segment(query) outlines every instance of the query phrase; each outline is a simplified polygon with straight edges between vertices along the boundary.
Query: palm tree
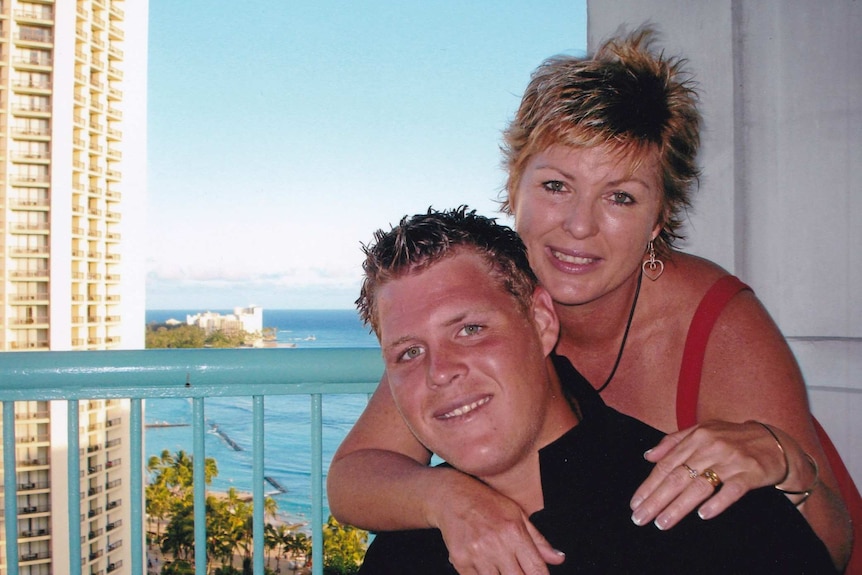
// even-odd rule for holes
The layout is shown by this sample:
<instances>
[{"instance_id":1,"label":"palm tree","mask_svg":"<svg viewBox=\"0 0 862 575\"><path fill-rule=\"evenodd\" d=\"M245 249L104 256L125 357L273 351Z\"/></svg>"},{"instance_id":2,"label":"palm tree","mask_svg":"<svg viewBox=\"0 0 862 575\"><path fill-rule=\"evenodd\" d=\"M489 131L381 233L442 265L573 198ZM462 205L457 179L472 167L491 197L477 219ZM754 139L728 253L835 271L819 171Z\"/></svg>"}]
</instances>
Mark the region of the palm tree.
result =
<instances>
[{"instance_id":1,"label":"palm tree","mask_svg":"<svg viewBox=\"0 0 862 575\"><path fill-rule=\"evenodd\" d=\"M163 553L172 555L175 559L182 560L188 560L194 556L194 523L193 510L192 506L181 505L174 513L166 529L164 537L161 542L161 549Z\"/></svg>"},{"instance_id":2,"label":"palm tree","mask_svg":"<svg viewBox=\"0 0 862 575\"><path fill-rule=\"evenodd\" d=\"M297 559L301 558L303 566L308 562L308 558L311 550L311 541L305 533L295 531L289 527L284 536L284 540L283 544L295 566L298 563Z\"/></svg>"},{"instance_id":3,"label":"palm tree","mask_svg":"<svg viewBox=\"0 0 862 575\"><path fill-rule=\"evenodd\" d=\"M278 549L281 545L281 538L277 528L270 523L266 523L264 527L264 545L266 552L266 564L268 567L272 552L276 550L276 560L277 564L276 566L278 569L278 560L279 556Z\"/></svg>"},{"instance_id":4,"label":"palm tree","mask_svg":"<svg viewBox=\"0 0 862 575\"><path fill-rule=\"evenodd\" d=\"M148 459L147 469L150 474L150 481L146 489L146 507L149 517L158 520L156 531L156 540L164 552L171 553L175 559L186 559L190 549L194 550L193 501L194 469L192 456L181 450L174 454L165 449L159 456L153 456ZM214 458L205 458L204 463L204 482L209 485L219 472ZM171 516L163 537L161 533L161 521Z\"/></svg>"}]
</instances>

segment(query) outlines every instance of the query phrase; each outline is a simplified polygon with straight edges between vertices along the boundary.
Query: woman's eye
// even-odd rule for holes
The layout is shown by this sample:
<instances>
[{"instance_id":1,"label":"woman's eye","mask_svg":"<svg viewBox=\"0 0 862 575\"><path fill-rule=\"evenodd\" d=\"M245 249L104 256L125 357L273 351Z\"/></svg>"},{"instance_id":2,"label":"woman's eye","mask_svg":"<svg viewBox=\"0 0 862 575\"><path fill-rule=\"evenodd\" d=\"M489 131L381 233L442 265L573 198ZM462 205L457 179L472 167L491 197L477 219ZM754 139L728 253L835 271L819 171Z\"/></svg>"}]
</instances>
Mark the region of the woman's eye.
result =
<instances>
[{"instance_id":1,"label":"woman's eye","mask_svg":"<svg viewBox=\"0 0 862 575\"><path fill-rule=\"evenodd\" d=\"M402 360L411 360L416 358L422 355L424 351L421 347L415 346L411 347L404 351L400 358Z\"/></svg>"},{"instance_id":2,"label":"woman's eye","mask_svg":"<svg viewBox=\"0 0 862 575\"><path fill-rule=\"evenodd\" d=\"M630 194L621 191L617 191L612 193L612 199L613 203L621 205L635 203L633 198Z\"/></svg>"},{"instance_id":3,"label":"woman's eye","mask_svg":"<svg viewBox=\"0 0 862 575\"><path fill-rule=\"evenodd\" d=\"M471 325L466 325L461 329L460 334L461 335L469 336L478 334L483 328L482 326L474 324L469 324Z\"/></svg>"},{"instance_id":4,"label":"woman's eye","mask_svg":"<svg viewBox=\"0 0 862 575\"><path fill-rule=\"evenodd\" d=\"M565 191L565 187L564 183L560 181L553 180L542 183L542 185L545 190L554 193L560 193Z\"/></svg>"}]
</instances>

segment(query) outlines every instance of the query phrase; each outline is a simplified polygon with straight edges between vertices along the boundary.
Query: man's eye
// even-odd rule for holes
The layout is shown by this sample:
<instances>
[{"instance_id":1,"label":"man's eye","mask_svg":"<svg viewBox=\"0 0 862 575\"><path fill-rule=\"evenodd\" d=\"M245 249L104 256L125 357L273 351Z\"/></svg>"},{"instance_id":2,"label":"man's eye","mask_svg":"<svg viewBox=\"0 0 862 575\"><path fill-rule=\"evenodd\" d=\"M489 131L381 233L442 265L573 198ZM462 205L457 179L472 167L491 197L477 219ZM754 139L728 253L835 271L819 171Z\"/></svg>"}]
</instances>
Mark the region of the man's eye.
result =
<instances>
[{"instance_id":1,"label":"man's eye","mask_svg":"<svg viewBox=\"0 0 862 575\"><path fill-rule=\"evenodd\" d=\"M467 336L474 335L478 334L484 327L476 324L471 324L469 325L465 325L461 330L459 334Z\"/></svg>"},{"instance_id":2,"label":"man's eye","mask_svg":"<svg viewBox=\"0 0 862 575\"><path fill-rule=\"evenodd\" d=\"M421 347L414 346L407 349L401 356L400 360L411 360L416 358L420 356L425 352Z\"/></svg>"}]
</instances>

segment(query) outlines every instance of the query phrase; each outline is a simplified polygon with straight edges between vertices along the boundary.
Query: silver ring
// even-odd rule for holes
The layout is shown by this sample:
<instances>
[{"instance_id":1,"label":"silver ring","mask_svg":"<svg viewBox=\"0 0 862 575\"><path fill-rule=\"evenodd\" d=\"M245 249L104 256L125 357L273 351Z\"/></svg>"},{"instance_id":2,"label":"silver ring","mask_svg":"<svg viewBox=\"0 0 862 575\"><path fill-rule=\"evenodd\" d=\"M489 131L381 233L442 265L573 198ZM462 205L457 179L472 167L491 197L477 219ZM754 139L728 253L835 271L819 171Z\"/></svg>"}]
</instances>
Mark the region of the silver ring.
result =
<instances>
[{"instance_id":1,"label":"silver ring","mask_svg":"<svg viewBox=\"0 0 862 575\"><path fill-rule=\"evenodd\" d=\"M683 463L682 465L687 471L690 477L690 478L695 479L700 475L698 471Z\"/></svg>"}]
</instances>

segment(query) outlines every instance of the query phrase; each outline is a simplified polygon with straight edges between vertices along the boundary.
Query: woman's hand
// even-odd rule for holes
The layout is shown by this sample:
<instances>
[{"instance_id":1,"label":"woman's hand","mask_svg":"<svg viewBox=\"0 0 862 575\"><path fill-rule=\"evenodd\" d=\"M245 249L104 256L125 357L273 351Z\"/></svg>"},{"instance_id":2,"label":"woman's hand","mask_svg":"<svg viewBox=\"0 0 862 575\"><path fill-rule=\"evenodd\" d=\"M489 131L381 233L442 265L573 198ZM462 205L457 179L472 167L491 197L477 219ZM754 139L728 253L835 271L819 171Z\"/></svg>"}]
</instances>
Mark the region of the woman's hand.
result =
<instances>
[{"instance_id":1,"label":"woman's hand","mask_svg":"<svg viewBox=\"0 0 862 575\"><path fill-rule=\"evenodd\" d=\"M710 519L720 514L750 490L779 483L787 477L787 462L772 435L756 422L748 422L741 424L718 421L711 421L667 435L656 447L646 452L645 459L656 463L655 468L636 491L631 502L633 523L641 526L653 520L658 528L664 530L672 527L696 508L701 519ZM781 440L787 450L789 441ZM800 449L793 441L793 448Z\"/></svg>"},{"instance_id":2,"label":"woman's hand","mask_svg":"<svg viewBox=\"0 0 862 575\"><path fill-rule=\"evenodd\" d=\"M476 481L475 487L466 492L452 491L438 510L439 517L430 518L430 522L441 530L450 555L450 561L460 575L481 575L502 573L508 575L545 575L549 573L547 564L561 564L565 559L564 554L555 550L531 523L518 504Z\"/></svg>"}]
</instances>

